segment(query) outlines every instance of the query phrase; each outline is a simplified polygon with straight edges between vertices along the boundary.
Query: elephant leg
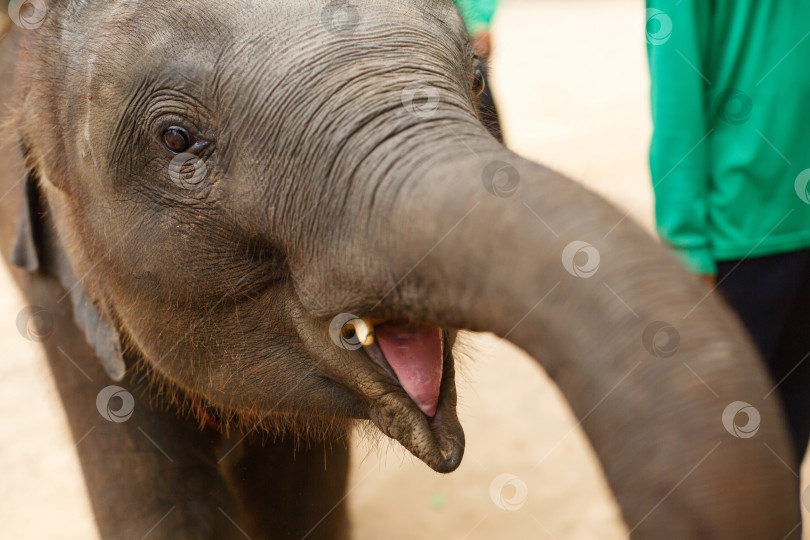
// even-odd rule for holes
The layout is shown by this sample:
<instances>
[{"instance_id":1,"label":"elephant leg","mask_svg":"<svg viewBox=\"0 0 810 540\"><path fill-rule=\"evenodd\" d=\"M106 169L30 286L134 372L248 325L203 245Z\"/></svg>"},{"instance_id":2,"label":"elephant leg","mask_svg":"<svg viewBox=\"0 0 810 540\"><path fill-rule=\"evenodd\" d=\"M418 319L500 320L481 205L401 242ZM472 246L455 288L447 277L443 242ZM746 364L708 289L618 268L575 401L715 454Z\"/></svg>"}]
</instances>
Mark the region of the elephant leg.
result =
<instances>
[{"instance_id":1,"label":"elephant leg","mask_svg":"<svg viewBox=\"0 0 810 540\"><path fill-rule=\"evenodd\" d=\"M238 486L240 502L248 533L252 539L295 540L335 540L349 538L349 519L345 500L349 461L349 451L345 442L323 442L299 443L280 437L263 441L261 436L254 434L237 443L223 445L227 454L223 459L224 471L231 485Z\"/></svg>"},{"instance_id":2,"label":"elephant leg","mask_svg":"<svg viewBox=\"0 0 810 540\"><path fill-rule=\"evenodd\" d=\"M35 278L23 280L29 302L44 308L52 317L53 325L43 343L73 437L101 537L105 539L219 539L242 538L241 534L227 516L236 514L233 498L218 471L214 451L222 438L211 430L201 431L194 422L179 416L172 408L159 406L149 394L145 383L138 383L139 375L130 371L122 382L115 383L109 379L73 321L69 299L59 302L64 292L50 279ZM120 390L103 390L114 384L132 396L131 402Z\"/></svg>"}]
</instances>

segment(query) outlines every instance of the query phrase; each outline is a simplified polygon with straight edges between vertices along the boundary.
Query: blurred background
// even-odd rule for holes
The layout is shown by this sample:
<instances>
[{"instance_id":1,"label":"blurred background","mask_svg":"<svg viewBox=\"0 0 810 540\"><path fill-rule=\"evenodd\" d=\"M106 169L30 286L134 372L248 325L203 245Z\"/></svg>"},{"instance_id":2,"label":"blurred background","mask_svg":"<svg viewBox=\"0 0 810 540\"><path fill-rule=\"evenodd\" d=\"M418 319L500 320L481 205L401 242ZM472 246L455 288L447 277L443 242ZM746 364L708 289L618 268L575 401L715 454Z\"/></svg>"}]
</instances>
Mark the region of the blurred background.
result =
<instances>
[{"instance_id":1,"label":"blurred background","mask_svg":"<svg viewBox=\"0 0 810 540\"><path fill-rule=\"evenodd\" d=\"M491 336L473 337L474 353L461 372L459 413L468 438L462 467L450 475L438 475L409 455L396 443L355 440L349 501L357 540L430 538L453 539L622 539L628 534L591 450L559 393L537 366L519 351ZM558 169L605 196L652 232L652 196L647 158L650 129L644 6L642 0L502 0L493 28L490 82L495 92L507 143L520 154ZM15 327L15 316L24 307L4 268L0 268L0 375L0 462L3 470L0 493L0 539L98 539L74 448L51 376L38 345L22 338Z\"/></svg>"}]
</instances>

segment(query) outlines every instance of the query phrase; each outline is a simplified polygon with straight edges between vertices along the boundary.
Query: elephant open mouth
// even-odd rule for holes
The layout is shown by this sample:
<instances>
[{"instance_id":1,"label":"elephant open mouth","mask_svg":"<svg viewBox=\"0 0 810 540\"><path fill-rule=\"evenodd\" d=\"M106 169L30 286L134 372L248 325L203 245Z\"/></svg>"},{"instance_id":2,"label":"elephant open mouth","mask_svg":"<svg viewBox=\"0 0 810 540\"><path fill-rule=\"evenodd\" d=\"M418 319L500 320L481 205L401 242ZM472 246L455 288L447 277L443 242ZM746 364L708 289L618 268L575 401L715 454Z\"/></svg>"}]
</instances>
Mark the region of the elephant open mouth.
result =
<instances>
[{"instance_id":1,"label":"elephant open mouth","mask_svg":"<svg viewBox=\"0 0 810 540\"><path fill-rule=\"evenodd\" d=\"M383 395L371 405L370 419L387 435L399 441L416 456L438 472L450 472L460 465L464 446L464 434L457 417L454 362L447 332L436 326L396 321L376 321L369 319L355 319L345 326L343 331L362 345L369 358L388 375L398 388Z\"/></svg>"},{"instance_id":2,"label":"elephant open mouth","mask_svg":"<svg viewBox=\"0 0 810 540\"><path fill-rule=\"evenodd\" d=\"M384 322L375 324L371 321L360 319L348 331L353 331L369 356L392 377L396 380L424 414L431 418L435 415L438 405L443 369L443 357L444 337L440 328L427 325L419 325L397 322Z\"/></svg>"}]
</instances>

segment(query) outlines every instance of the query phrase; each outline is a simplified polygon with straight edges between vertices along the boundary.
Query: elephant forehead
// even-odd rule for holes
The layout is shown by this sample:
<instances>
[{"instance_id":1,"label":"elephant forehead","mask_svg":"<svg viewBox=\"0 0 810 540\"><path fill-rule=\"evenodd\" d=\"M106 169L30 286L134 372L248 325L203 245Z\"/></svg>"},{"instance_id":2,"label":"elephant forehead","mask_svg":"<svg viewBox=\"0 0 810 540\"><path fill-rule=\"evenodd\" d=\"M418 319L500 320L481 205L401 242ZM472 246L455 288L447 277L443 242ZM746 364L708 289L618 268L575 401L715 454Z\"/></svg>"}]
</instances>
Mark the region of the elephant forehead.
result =
<instances>
[{"instance_id":1,"label":"elephant forehead","mask_svg":"<svg viewBox=\"0 0 810 540\"><path fill-rule=\"evenodd\" d=\"M442 34L449 35L456 45L466 37L463 21L451 0L416 1L370 0L320 0L313 2L282 0L215 2L208 0L178 3L159 2L155 0L121 0L82 11L80 25L71 25L70 39L74 68L69 71L70 91L102 92L106 88L113 88L123 80L137 80L143 74L161 69L177 71L180 76L191 70L204 70L222 80L235 77L255 79L256 72L266 72L269 64L274 74L305 70L313 62L334 62L345 47L363 48L369 56L374 56L375 46L380 39L397 36L397 45L405 55L411 47L425 48L425 36L441 41Z\"/></svg>"}]
</instances>

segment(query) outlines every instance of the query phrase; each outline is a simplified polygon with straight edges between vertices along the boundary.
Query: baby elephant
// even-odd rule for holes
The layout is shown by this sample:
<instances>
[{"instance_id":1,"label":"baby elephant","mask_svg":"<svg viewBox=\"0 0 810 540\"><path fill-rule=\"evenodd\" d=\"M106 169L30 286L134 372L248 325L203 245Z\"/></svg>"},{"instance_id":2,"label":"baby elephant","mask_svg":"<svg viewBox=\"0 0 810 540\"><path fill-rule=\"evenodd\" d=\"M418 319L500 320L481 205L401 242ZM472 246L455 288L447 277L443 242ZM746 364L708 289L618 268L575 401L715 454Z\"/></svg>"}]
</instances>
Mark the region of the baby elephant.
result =
<instances>
[{"instance_id":1,"label":"baby elephant","mask_svg":"<svg viewBox=\"0 0 810 540\"><path fill-rule=\"evenodd\" d=\"M16 0L7 6L11 22L0 45L0 94L6 103L0 173L2 247L30 306L17 317L24 335L43 342L75 440L100 533L105 539L349 538L345 500L349 429L355 423L371 424L439 473L458 468L466 442L456 414L453 350L458 329L495 332L535 357L558 384L591 440L634 538L766 539L798 534L797 480L775 455L792 462L778 403L765 397L771 386L738 322L639 227L580 185L510 152L488 134L476 115L483 80L453 0ZM758 430L738 431L734 416L742 410L759 420Z\"/></svg>"}]
</instances>

